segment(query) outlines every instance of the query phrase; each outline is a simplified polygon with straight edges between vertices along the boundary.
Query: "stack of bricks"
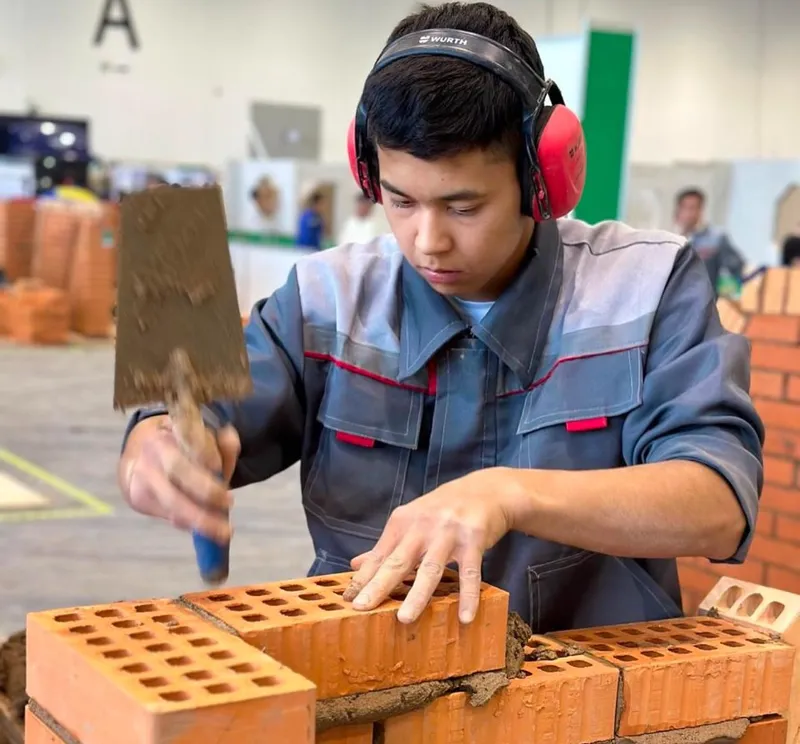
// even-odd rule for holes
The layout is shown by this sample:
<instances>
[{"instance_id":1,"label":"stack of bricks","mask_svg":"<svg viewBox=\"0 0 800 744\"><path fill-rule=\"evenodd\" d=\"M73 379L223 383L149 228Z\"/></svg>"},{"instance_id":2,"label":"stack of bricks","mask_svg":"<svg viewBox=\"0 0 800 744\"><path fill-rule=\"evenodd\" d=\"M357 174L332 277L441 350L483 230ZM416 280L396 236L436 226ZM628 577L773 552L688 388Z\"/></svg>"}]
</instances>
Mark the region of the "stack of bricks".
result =
<instances>
[{"instance_id":1,"label":"stack of bricks","mask_svg":"<svg viewBox=\"0 0 800 744\"><path fill-rule=\"evenodd\" d=\"M0 268L3 272L7 281L12 282L30 276L35 218L35 201L31 199L18 199L4 202L0 202Z\"/></svg>"},{"instance_id":2,"label":"stack of bricks","mask_svg":"<svg viewBox=\"0 0 800 744\"><path fill-rule=\"evenodd\" d=\"M685 610L694 612L700 601L723 575L800 594L800 473L797 466L800 459L800 268L773 268L745 284L738 303L723 299L718 304L723 325L732 332L744 334L751 342L751 393L766 430L764 454L764 485L756 532L747 560L741 565L712 564L702 558L681 560L680 570Z\"/></svg>"},{"instance_id":3,"label":"stack of bricks","mask_svg":"<svg viewBox=\"0 0 800 744\"><path fill-rule=\"evenodd\" d=\"M336 575L193 594L174 600L151 600L32 613L28 618L28 659L25 740L29 744L244 744L261 741L332 744L591 744L626 739L646 744L648 735L659 734L659 741L700 744L720 737L741 738L745 744L785 744L795 649L772 632L732 619L708 616L530 637L510 681L505 676L509 595L484 584L478 618L466 627L458 622L457 576L446 574L431 604L415 624L401 625L395 617L411 581L374 612L356 612L342 598L351 574ZM506 683L479 701L481 684L464 682L496 675Z\"/></svg>"}]
</instances>

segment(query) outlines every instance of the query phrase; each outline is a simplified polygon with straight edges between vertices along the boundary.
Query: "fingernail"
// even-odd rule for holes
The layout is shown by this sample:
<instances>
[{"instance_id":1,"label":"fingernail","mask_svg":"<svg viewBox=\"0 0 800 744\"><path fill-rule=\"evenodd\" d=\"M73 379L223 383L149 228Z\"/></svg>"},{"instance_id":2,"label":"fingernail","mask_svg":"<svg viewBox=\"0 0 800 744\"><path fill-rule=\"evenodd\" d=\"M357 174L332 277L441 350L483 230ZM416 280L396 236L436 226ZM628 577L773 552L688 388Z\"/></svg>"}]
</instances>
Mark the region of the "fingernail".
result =
<instances>
[{"instance_id":1,"label":"fingernail","mask_svg":"<svg viewBox=\"0 0 800 744\"><path fill-rule=\"evenodd\" d=\"M468 624L472 622L474 618L473 614L468 611L461 611L459 614L459 619L462 624Z\"/></svg>"},{"instance_id":2,"label":"fingernail","mask_svg":"<svg viewBox=\"0 0 800 744\"><path fill-rule=\"evenodd\" d=\"M364 608L370 604L370 598L368 594L361 593L357 596L353 602L353 606L357 608Z\"/></svg>"},{"instance_id":3,"label":"fingernail","mask_svg":"<svg viewBox=\"0 0 800 744\"><path fill-rule=\"evenodd\" d=\"M401 607L397 615L398 621L404 624L410 624L413 620L412 611L408 610Z\"/></svg>"}]
</instances>

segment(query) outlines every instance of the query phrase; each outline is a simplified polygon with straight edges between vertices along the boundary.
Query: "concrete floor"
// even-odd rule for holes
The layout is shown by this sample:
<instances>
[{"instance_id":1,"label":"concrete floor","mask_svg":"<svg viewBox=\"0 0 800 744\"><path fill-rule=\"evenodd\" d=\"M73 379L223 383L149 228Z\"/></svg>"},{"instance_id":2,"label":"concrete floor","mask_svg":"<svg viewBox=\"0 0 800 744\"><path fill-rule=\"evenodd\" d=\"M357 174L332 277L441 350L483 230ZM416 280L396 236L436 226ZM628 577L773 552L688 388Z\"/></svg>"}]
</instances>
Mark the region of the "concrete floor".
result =
<instances>
[{"instance_id":1,"label":"concrete floor","mask_svg":"<svg viewBox=\"0 0 800 744\"><path fill-rule=\"evenodd\" d=\"M116 487L115 468L126 417L112 409L113 350L110 344L85 344L62 348L25 348L0 343L0 455L7 454L5 461L0 458L0 470L18 477L48 496L54 509L81 506L62 489L54 489L8 464L15 455L113 507L111 515L0 522L0 637L23 627L27 611L150 597L173 596L203 588L195 567L191 537L163 523L137 515L123 503ZM313 557L301 507L297 471L295 467L266 483L238 491L235 509L230 584L237 585L304 576Z\"/></svg>"}]
</instances>

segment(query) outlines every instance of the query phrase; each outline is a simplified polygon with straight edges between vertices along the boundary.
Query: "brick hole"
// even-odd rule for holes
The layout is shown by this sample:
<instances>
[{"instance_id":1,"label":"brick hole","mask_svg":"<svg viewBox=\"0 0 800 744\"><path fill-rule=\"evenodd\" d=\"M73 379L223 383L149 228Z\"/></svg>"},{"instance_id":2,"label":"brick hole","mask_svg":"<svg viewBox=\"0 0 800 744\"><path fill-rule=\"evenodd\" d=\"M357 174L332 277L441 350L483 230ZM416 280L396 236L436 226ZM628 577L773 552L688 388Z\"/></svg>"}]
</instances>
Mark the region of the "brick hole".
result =
<instances>
[{"instance_id":1,"label":"brick hole","mask_svg":"<svg viewBox=\"0 0 800 744\"><path fill-rule=\"evenodd\" d=\"M154 653L158 653L169 652L174 650L172 646L166 643L157 643L144 647L149 652Z\"/></svg>"},{"instance_id":2,"label":"brick hole","mask_svg":"<svg viewBox=\"0 0 800 744\"><path fill-rule=\"evenodd\" d=\"M668 643L667 639L656 637L645 638L645 642L651 645L667 645Z\"/></svg>"},{"instance_id":3,"label":"brick hole","mask_svg":"<svg viewBox=\"0 0 800 744\"><path fill-rule=\"evenodd\" d=\"M259 668L254 665L249 663L243 663L239 664L236 664L228 668L232 671L238 674L244 674L256 672Z\"/></svg>"},{"instance_id":4,"label":"brick hole","mask_svg":"<svg viewBox=\"0 0 800 744\"><path fill-rule=\"evenodd\" d=\"M523 679L532 676L530 672L526 670L522 670L518 673L517 678L519 679Z\"/></svg>"},{"instance_id":5,"label":"brick hole","mask_svg":"<svg viewBox=\"0 0 800 744\"><path fill-rule=\"evenodd\" d=\"M650 658L663 658L663 653L653 650L643 650L641 654Z\"/></svg>"},{"instance_id":6,"label":"brick hole","mask_svg":"<svg viewBox=\"0 0 800 744\"><path fill-rule=\"evenodd\" d=\"M130 638L137 641L151 640L155 638L154 634L148 631L142 631L130 634Z\"/></svg>"},{"instance_id":7,"label":"brick hole","mask_svg":"<svg viewBox=\"0 0 800 744\"><path fill-rule=\"evenodd\" d=\"M319 601L324 599L323 595L312 593L303 594L299 595L299 599L306 601Z\"/></svg>"},{"instance_id":8,"label":"brick hole","mask_svg":"<svg viewBox=\"0 0 800 744\"><path fill-rule=\"evenodd\" d=\"M251 589L245 591L245 594L252 597L258 597L269 596L270 592L265 589Z\"/></svg>"},{"instance_id":9,"label":"brick hole","mask_svg":"<svg viewBox=\"0 0 800 744\"><path fill-rule=\"evenodd\" d=\"M169 658L166 661L169 665L174 666L185 666L190 664L193 662L189 657L182 656Z\"/></svg>"},{"instance_id":10,"label":"brick hole","mask_svg":"<svg viewBox=\"0 0 800 744\"><path fill-rule=\"evenodd\" d=\"M597 637L608 639L612 639L616 637L617 636L613 633L608 631L600 631L596 633Z\"/></svg>"},{"instance_id":11,"label":"brick hole","mask_svg":"<svg viewBox=\"0 0 800 744\"><path fill-rule=\"evenodd\" d=\"M769 642L765 639L761 638L756 638L752 637L754 638L748 638L747 640L752 643L760 645L766 644Z\"/></svg>"},{"instance_id":12,"label":"brick hole","mask_svg":"<svg viewBox=\"0 0 800 744\"><path fill-rule=\"evenodd\" d=\"M572 636L568 636L568 639L573 641L580 642L587 642L591 640L590 638L584 635L570 635Z\"/></svg>"},{"instance_id":13,"label":"brick hole","mask_svg":"<svg viewBox=\"0 0 800 744\"><path fill-rule=\"evenodd\" d=\"M663 626L659 625L652 626L648 626L648 630L655 633L668 633L669 629Z\"/></svg>"},{"instance_id":14,"label":"brick hole","mask_svg":"<svg viewBox=\"0 0 800 744\"><path fill-rule=\"evenodd\" d=\"M600 651L608 652L613 650L612 647L606 644L594 644L590 646L593 650Z\"/></svg>"},{"instance_id":15,"label":"brick hole","mask_svg":"<svg viewBox=\"0 0 800 744\"><path fill-rule=\"evenodd\" d=\"M234 597L227 594L215 594L207 597L209 601L217 603L234 601Z\"/></svg>"},{"instance_id":16,"label":"brick hole","mask_svg":"<svg viewBox=\"0 0 800 744\"><path fill-rule=\"evenodd\" d=\"M280 586L280 589L287 592L294 593L301 592L307 589L307 587L300 584L286 584Z\"/></svg>"},{"instance_id":17,"label":"brick hole","mask_svg":"<svg viewBox=\"0 0 800 744\"><path fill-rule=\"evenodd\" d=\"M617 644L618 645L622 647L634 649L639 647L639 644L633 641L622 641Z\"/></svg>"},{"instance_id":18,"label":"brick hole","mask_svg":"<svg viewBox=\"0 0 800 744\"><path fill-rule=\"evenodd\" d=\"M340 582L335 580L329 579L321 579L314 582L317 586L324 587L332 587L339 586Z\"/></svg>"},{"instance_id":19,"label":"brick hole","mask_svg":"<svg viewBox=\"0 0 800 744\"><path fill-rule=\"evenodd\" d=\"M193 628L186 626L177 626L179 627L169 629L169 633L177 635L187 635L191 634L195 632Z\"/></svg>"},{"instance_id":20,"label":"brick hole","mask_svg":"<svg viewBox=\"0 0 800 744\"><path fill-rule=\"evenodd\" d=\"M715 646L709 644L701 643L695 645L695 648L705 651L713 651L717 650Z\"/></svg>"},{"instance_id":21,"label":"brick hole","mask_svg":"<svg viewBox=\"0 0 800 744\"><path fill-rule=\"evenodd\" d=\"M160 693L160 697L164 700L168 702L183 702L187 701L191 698L188 693L184 691L173 691L169 692Z\"/></svg>"},{"instance_id":22,"label":"brick hole","mask_svg":"<svg viewBox=\"0 0 800 744\"><path fill-rule=\"evenodd\" d=\"M690 630L695 628L695 625L691 623L686 623L680 622L682 623L675 623L675 627L684 630Z\"/></svg>"},{"instance_id":23,"label":"brick hole","mask_svg":"<svg viewBox=\"0 0 800 744\"><path fill-rule=\"evenodd\" d=\"M82 617L76 613L69 613L67 614L63 614L57 615L53 618L55 622L62 623L67 623L79 621Z\"/></svg>"},{"instance_id":24,"label":"brick hole","mask_svg":"<svg viewBox=\"0 0 800 744\"><path fill-rule=\"evenodd\" d=\"M212 685L206 686L205 689L211 694L225 694L234 692L234 688L232 685L225 683L218 683Z\"/></svg>"},{"instance_id":25,"label":"brick hole","mask_svg":"<svg viewBox=\"0 0 800 744\"><path fill-rule=\"evenodd\" d=\"M120 670L129 674L139 674L144 673L150 671L150 668L146 665L142 663L136 663L128 665L122 667Z\"/></svg>"},{"instance_id":26,"label":"brick hole","mask_svg":"<svg viewBox=\"0 0 800 744\"><path fill-rule=\"evenodd\" d=\"M627 662L633 662L638 659L634 656L626 654L621 655L616 655L614 658L620 661Z\"/></svg>"},{"instance_id":27,"label":"brick hole","mask_svg":"<svg viewBox=\"0 0 800 744\"><path fill-rule=\"evenodd\" d=\"M744 644L737 641L723 641L722 644L729 647L735 648L739 648L744 646Z\"/></svg>"},{"instance_id":28,"label":"brick hole","mask_svg":"<svg viewBox=\"0 0 800 744\"><path fill-rule=\"evenodd\" d=\"M145 604L134 605L135 612L140 613L149 613L157 611L159 609L156 605L149 603Z\"/></svg>"},{"instance_id":29,"label":"brick hole","mask_svg":"<svg viewBox=\"0 0 800 744\"><path fill-rule=\"evenodd\" d=\"M567 664L573 667L578 668L587 668L593 665L589 662L584 660L578 659L567 660Z\"/></svg>"},{"instance_id":30,"label":"brick hole","mask_svg":"<svg viewBox=\"0 0 800 744\"><path fill-rule=\"evenodd\" d=\"M536 667L543 672L550 673L561 672L565 670L561 667L554 665L541 665Z\"/></svg>"},{"instance_id":31,"label":"brick hole","mask_svg":"<svg viewBox=\"0 0 800 744\"><path fill-rule=\"evenodd\" d=\"M151 677L149 678L144 678L139 680L140 684L146 687L151 688L161 687L165 686L169 683L165 678L161 677Z\"/></svg>"},{"instance_id":32,"label":"brick hole","mask_svg":"<svg viewBox=\"0 0 800 744\"><path fill-rule=\"evenodd\" d=\"M230 659L235 657L230 651L222 650L220 651L215 651L208 654L211 659L218 660L225 660Z\"/></svg>"},{"instance_id":33,"label":"brick hole","mask_svg":"<svg viewBox=\"0 0 800 744\"><path fill-rule=\"evenodd\" d=\"M110 650L103 653L103 657L110 659L119 659L126 658L130 656L129 652L123 649L113 649L115 650Z\"/></svg>"},{"instance_id":34,"label":"brick hole","mask_svg":"<svg viewBox=\"0 0 800 744\"><path fill-rule=\"evenodd\" d=\"M139 627L141 624L140 622L128 619L129 620L124 620L113 622L112 626L117 628L124 629Z\"/></svg>"},{"instance_id":35,"label":"brick hole","mask_svg":"<svg viewBox=\"0 0 800 744\"><path fill-rule=\"evenodd\" d=\"M151 619L157 623L166 625L179 624L179 622L174 616L168 615L158 615L160 616L155 616Z\"/></svg>"},{"instance_id":36,"label":"brick hole","mask_svg":"<svg viewBox=\"0 0 800 744\"><path fill-rule=\"evenodd\" d=\"M190 680L197 681L201 681L210 679L214 676L212 673L206 670L198 670L185 673L183 676Z\"/></svg>"},{"instance_id":37,"label":"brick hole","mask_svg":"<svg viewBox=\"0 0 800 744\"><path fill-rule=\"evenodd\" d=\"M303 616L307 613L299 608L289 608L280 611L280 615L281 614L288 617L298 617Z\"/></svg>"},{"instance_id":38,"label":"brick hole","mask_svg":"<svg viewBox=\"0 0 800 744\"><path fill-rule=\"evenodd\" d=\"M747 596L740 604L736 612L737 616L742 617L752 617L764 601L763 596L759 593L754 593Z\"/></svg>"},{"instance_id":39,"label":"brick hole","mask_svg":"<svg viewBox=\"0 0 800 744\"><path fill-rule=\"evenodd\" d=\"M344 589L337 589L332 592L340 597L344 595L345 591Z\"/></svg>"},{"instance_id":40,"label":"brick hole","mask_svg":"<svg viewBox=\"0 0 800 744\"><path fill-rule=\"evenodd\" d=\"M701 620L697 620L698 624L703 625L709 627L718 627L721 625L718 621L707 619L703 619Z\"/></svg>"},{"instance_id":41,"label":"brick hole","mask_svg":"<svg viewBox=\"0 0 800 744\"><path fill-rule=\"evenodd\" d=\"M243 615L242 618L244 621L253 623L260 622L264 622L269 619L264 615L255 613L251 614Z\"/></svg>"},{"instance_id":42,"label":"brick hole","mask_svg":"<svg viewBox=\"0 0 800 744\"><path fill-rule=\"evenodd\" d=\"M705 638L714 639L718 638L718 634L713 632L707 631L699 631L698 630L697 635Z\"/></svg>"},{"instance_id":43,"label":"brick hole","mask_svg":"<svg viewBox=\"0 0 800 744\"><path fill-rule=\"evenodd\" d=\"M693 639L687 635L678 634L671 636L672 640L676 641L678 643L690 643Z\"/></svg>"},{"instance_id":44,"label":"brick hole","mask_svg":"<svg viewBox=\"0 0 800 744\"><path fill-rule=\"evenodd\" d=\"M691 654L690 650L683 647L677 646L679 647L672 647L668 648L668 651L674 654L682 655Z\"/></svg>"},{"instance_id":45,"label":"brick hole","mask_svg":"<svg viewBox=\"0 0 800 744\"><path fill-rule=\"evenodd\" d=\"M96 628L90 625L82 625L80 626L71 627L69 630L71 633L82 634L90 634L96 632Z\"/></svg>"},{"instance_id":46,"label":"brick hole","mask_svg":"<svg viewBox=\"0 0 800 744\"><path fill-rule=\"evenodd\" d=\"M226 609L235 612L243 612L250 611L253 609L250 605L241 603L232 604L226 605Z\"/></svg>"},{"instance_id":47,"label":"brick hole","mask_svg":"<svg viewBox=\"0 0 800 744\"><path fill-rule=\"evenodd\" d=\"M777 601L771 601L761 614L759 618L759 622L765 624L771 624L778 620L784 611L785 609L785 605Z\"/></svg>"},{"instance_id":48,"label":"brick hole","mask_svg":"<svg viewBox=\"0 0 800 744\"><path fill-rule=\"evenodd\" d=\"M254 678L251 680L257 687L270 687L278 685L280 683L278 679L274 677L270 676L266 676L262 677Z\"/></svg>"},{"instance_id":49,"label":"brick hole","mask_svg":"<svg viewBox=\"0 0 800 744\"><path fill-rule=\"evenodd\" d=\"M321 610L329 612L342 610L346 609L343 606L335 603L327 603L319 606Z\"/></svg>"},{"instance_id":50,"label":"brick hole","mask_svg":"<svg viewBox=\"0 0 800 744\"><path fill-rule=\"evenodd\" d=\"M404 593L398 592L394 592L390 594L390 599L401 602L405 601L407 595Z\"/></svg>"},{"instance_id":51,"label":"brick hole","mask_svg":"<svg viewBox=\"0 0 800 744\"><path fill-rule=\"evenodd\" d=\"M107 609L105 610L100 610L95 613L96 617L104 618L121 617L122 613L118 610L114 609Z\"/></svg>"},{"instance_id":52,"label":"brick hole","mask_svg":"<svg viewBox=\"0 0 800 744\"><path fill-rule=\"evenodd\" d=\"M112 642L109 638L101 636L87 639L87 644L94 646L106 646L111 644Z\"/></svg>"},{"instance_id":53,"label":"brick hole","mask_svg":"<svg viewBox=\"0 0 800 744\"><path fill-rule=\"evenodd\" d=\"M288 604L287 600L278 598L271 599L263 600L263 604L269 606L282 606Z\"/></svg>"},{"instance_id":54,"label":"brick hole","mask_svg":"<svg viewBox=\"0 0 800 744\"><path fill-rule=\"evenodd\" d=\"M727 635L737 637L745 635L742 631L735 629L729 628L727 629L723 629L723 633Z\"/></svg>"},{"instance_id":55,"label":"brick hole","mask_svg":"<svg viewBox=\"0 0 800 744\"><path fill-rule=\"evenodd\" d=\"M740 599L743 593L742 588L734 585L727 589L720 598L718 604L725 609L731 609Z\"/></svg>"},{"instance_id":56,"label":"brick hole","mask_svg":"<svg viewBox=\"0 0 800 744\"><path fill-rule=\"evenodd\" d=\"M216 645L216 641L204 637L200 637L202 638L192 639L188 642L194 647L204 647L209 646Z\"/></svg>"}]
</instances>

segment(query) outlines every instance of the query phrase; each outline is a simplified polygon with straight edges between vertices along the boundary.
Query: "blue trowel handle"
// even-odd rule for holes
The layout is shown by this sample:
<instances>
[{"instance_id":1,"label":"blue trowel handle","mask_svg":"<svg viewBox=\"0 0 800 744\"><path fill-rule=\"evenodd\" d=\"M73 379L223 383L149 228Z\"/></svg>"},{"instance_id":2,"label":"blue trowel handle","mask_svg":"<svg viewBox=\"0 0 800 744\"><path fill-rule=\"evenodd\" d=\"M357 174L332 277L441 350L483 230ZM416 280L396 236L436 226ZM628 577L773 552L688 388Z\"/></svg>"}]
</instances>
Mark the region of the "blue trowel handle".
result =
<instances>
[{"instance_id":1,"label":"blue trowel handle","mask_svg":"<svg viewBox=\"0 0 800 744\"><path fill-rule=\"evenodd\" d=\"M197 532L193 532L193 540L198 568L204 583L216 585L222 583L228 578L229 570L230 543L219 544L207 536Z\"/></svg>"}]
</instances>

